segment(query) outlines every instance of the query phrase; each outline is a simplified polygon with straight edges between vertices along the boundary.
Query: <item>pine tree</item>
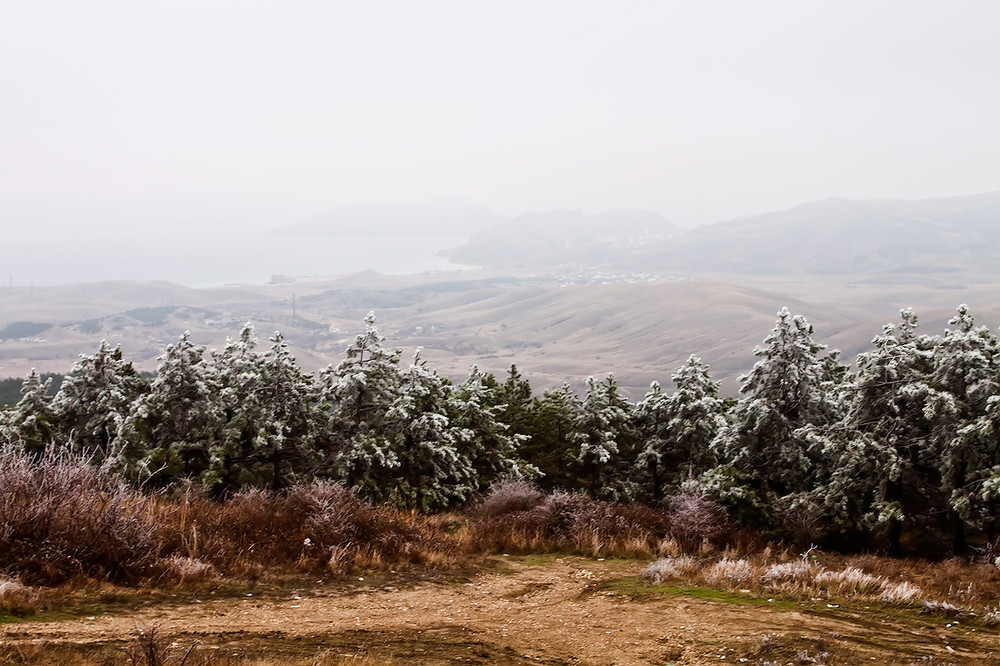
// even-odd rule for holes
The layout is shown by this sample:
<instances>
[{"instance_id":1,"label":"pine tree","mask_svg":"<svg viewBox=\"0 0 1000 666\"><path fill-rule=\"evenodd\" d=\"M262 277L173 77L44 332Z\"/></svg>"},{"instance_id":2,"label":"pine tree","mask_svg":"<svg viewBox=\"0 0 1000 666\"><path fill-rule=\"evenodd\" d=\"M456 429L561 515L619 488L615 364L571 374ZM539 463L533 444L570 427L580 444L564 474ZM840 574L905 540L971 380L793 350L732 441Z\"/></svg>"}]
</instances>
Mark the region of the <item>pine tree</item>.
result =
<instances>
[{"instance_id":1,"label":"pine tree","mask_svg":"<svg viewBox=\"0 0 1000 666\"><path fill-rule=\"evenodd\" d=\"M961 555L966 549L966 528L983 524L988 506L977 497L976 486L981 483L982 471L995 463L991 443L976 437L969 437L963 427L980 421L986 413L990 399L1000 394L1000 351L997 339L985 326L976 326L965 304L958 306L956 316L949 320L949 325L955 327L946 330L934 349L934 368L931 380L936 389L945 393L948 399L939 401L940 408L933 418L932 445L940 477L941 492L948 499L954 554Z\"/></svg>"},{"instance_id":2,"label":"pine tree","mask_svg":"<svg viewBox=\"0 0 1000 666\"><path fill-rule=\"evenodd\" d=\"M955 447L965 447L974 453L967 474L968 489L965 503L957 505L963 510L963 518L971 523L976 523L984 529L988 545L996 546L998 537L998 520L1000 512L1000 394L988 398L984 411L959 431L955 443Z\"/></svg>"},{"instance_id":3,"label":"pine tree","mask_svg":"<svg viewBox=\"0 0 1000 666\"><path fill-rule=\"evenodd\" d=\"M530 441L530 424L533 417L533 409L534 403L530 384L517 369L516 365L512 364L509 368L504 382L496 387L495 394L495 404L503 407L498 419L509 426L509 433L524 436L525 442Z\"/></svg>"},{"instance_id":4,"label":"pine tree","mask_svg":"<svg viewBox=\"0 0 1000 666\"><path fill-rule=\"evenodd\" d=\"M724 464L705 478L711 492L731 505L748 520L774 521L774 514L788 516L814 487L819 484L828 470L823 466L826 443L822 430L837 420L836 381L842 374L836 362L819 355L826 347L812 339L813 328L802 315L793 316L787 308L781 308L773 331L753 353L759 358L749 373L741 377L743 398L733 410L731 422L720 431L713 445ZM759 515L764 506L771 515Z\"/></svg>"},{"instance_id":5,"label":"pine tree","mask_svg":"<svg viewBox=\"0 0 1000 666\"><path fill-rule=\"evenodd\" d=\"M163 483L185 476L198 476L209 468L211 463L211 446L218 440L224 421L218 379L213 367L204 362L204 347L196 345L190 340L190 332L185 332L175 344L168 346L164 354L160 356L156 375L150 385L149 392L136 400L122 426L121 435L123 441L121 463L126 473L134 478Z\"/></svg>"},{"instance_id":6,"label":"pine tree","mask_svg":"<svg viewBox=\"0 0 1000 666\"><path fill-rule=\"evenodd\" d=\"M325 474L343 480L360 492L370 497L379 496L399 464L393 445L393 425L390 421L389 411L403 392L403 376L398 366L401 350L388 351L384 345L385 339L376 328L375 313L369 312L365 319L365 332L357 336L345 353L345 358L335 367L331 366L320 372L320 398L329 408L326 427L328 446L331 450L327 460Z\"/></svg>"},{"instance_id":7,"label":"pine tree","mask_svg":"<svg viewBox=\"0 0 1000 666\"><path fill-rule=\"evenodd\" d=\"M368 313L365 332L357 337L340 364L321 373L322 399L331 407L327 430L334 450L326 473L343 481L360 494L375 501L428 511L439 509L466 500L478 486L471 456L463 455L464 450L474 451L473 431L453 425L448 415L452 405L450 382L428 368L418 353L408 370L400 371L398 364L401 350L388 351L375 326L375 313Z\"/></svg>"},{"instance_id":8,"label":"pine tree","mask_svg":"<svg viewBox=\"0 0 1000 666\"><path fill-rule=\"evenodd\" d=\"M20 391L22 396L16 405L0 414L0 443L19 443L29 452L40 452L53 443L56 430L56 420L52 405L52 398L47 394L53 379L43 380L34 367L25 378Z\"/></svg>"},{"instance_id":9,"label":"pine tree","mask_svg":"<svg viewBox=\"0 0 1000 666\"><path fill-rule=\"evenodd\" d=\"M258 473L268 478L273 489L282 488L295 478L311 474L319 465L319 452L316 446L318 428L316 406L318 399L311 377L301 372L280 332L276 332L269 340L272 344L264 359L257 403L261 407L262 426L253 440L252 456L258 463Z\"/></svg>"},{"instance_id":10,"label":"pine tree","mask_svg":"<svg viewBox=\"0 0 1000 666\"><path fill-rule=\"evenodd\" d=\"M447 412L451 389L448 381L426 366L418 350L410 367L403 375L403 390L388 412L390 438L398 461L392 484L382 490L387 493L385 499L399 506L427 511L434 511L468 500L478 487L473 459L463 454L474 438L474 433L451 423Z\"/></svg>"},{"instance_id":11,"label":"pine tree","mask_svg":"<svg viewBox=\"0 0 1000 666\"><path fill-rule=\"evenodd\" d=\"M111 452L117 435L135 400L147 390L147 382L139 376L130 362L124 360L120 344L113 347L103 339L95 355L81 355L65 378L52 404L59 430L59 437L77 451L85 451L104 459Z\"/></svg>"},{"instance_id":12,"label":"pine tree","mask_svg":"<svg viewBox=\"0 0 1000 666\"><path fill-rule=\"evenodd\" d=\"M220 403L225 413L220 439L209 447L210 465L201 475L203 482L225 488L235 488L244 486L282 488L293 478L311 474L319 464L319 452L316 446L319 412L317 394L310 377L301 373L279 331L270 340L272 346L266 354L258 353L252 325L247 323L237 340L229 340L223 352L212 354L220 388Z\"/></svg>"},{"instance_id":13,"label":"pine tree","mask_svg":"<svg viewBox=\"0 0 1000 666\"><path fill-rule=\"evenodd\" d=\"M865 534L871 531L885 531L891 554L899 555L903 527L921 522L932 510L928 504L929 489L936 485L927 462L929 441L933 426L928 407L941 402L944 396L929 384L933 367L935 338L917 335L918 319L912 309L902 309L899 324L886 324L872 342L873 349L858 356L856 374L848 380L842 432L830 453L835 470L821 490L831 523L841 531Z\"/></svg>"},{"instance_id":14,"label":"pine tree","mask_svg":"<svg viewBox=\"0 0 1000 666\"><path fill-rule=\"evenodd\" d=\"M686 478L691 478L709 469L714 461L710 445L725 423L725 404L718 396L718 383L711 380L707 366L693 354L671 377L677 388L672 395L666 396L657 382L653 382L645 397L636 407L636 425L642 446L637 459L638 469L646 475L648 487L647 496L655 502L666 494L677 490Z\"/></svg>"},{"instance_id":15,"label":"pine tree","mask_svg":"<svg viewBox=\"0 0 1000 666\"><path fill-rule=\"evenodd\" d=\"M562 488L568 490L580 489L582 485L573 469L580 451L581 435L577 429L583 407L581 400L567 383L558 389L545 391L541 397L534 399L526 429L530 439L520 448L525 460L539 469L541 475L540 486L549 489Z\"/></svg>"},{"instance_id":16,"label":"pine tree","mask_svg":"<svg viewBox=\"0 0 1000 666\"><path fill-rule=\"evenodd\" d=\"M508 404L498 403L500 391L492 374L481 372L475 364L471 369L468 378L451 392L449 404L452 424L468 434L461 453L468 459L475 472L475 490L481 490L505 477L519 477L526 473L530 476L537 476L537 470L520 459L519 449L528 436L510 433L511 427L502 420L502 415L508 411Z\"/></svg>"},{"instance_id":17,"label":"pine tree","mask_svg":"<svg viewBox=\"0 0 1000 666\"><path fill-rule=\"evenodd\" d=\"M355 437L366 437L381 430L389 408L398 397L401 391L403 380L399 365L402 349L389 350L384 346L385 338L377 331L374 312L369 312L365 319L365 332L357 336L354 342L345 352L345 358L335 367L331 366L321 372L320 380L323 397L331 407L329 428L332 440L341 445Z\"/></svg>"},{"instance_id":18,"label":"pine tree","mask_svg":"<svg viewBox=\"0 0 1000 666\"><path fill-rule=\"evenodd\" d=\"M207 485L221 490L268 485L268 480L260 477L253 455L254 441L263 428L264 414L260 404L264 371L264 357L257 349L258 344L253 325L247 321L237 339L228 338L224 349L212 353L212 360L219 386L219 401L223 424L218 439L209 446L209 464L200 479Z\"/></svg>"},{"instance_id":19,"label":"pine tree","mask_svg":"<svg viewBox=\"0 0 1000 666\"><path fill-rule=\"evenodd\" d=\"M628 500L634 497L638 489L629 472L635 461L635 436L632 426L632 407L620 392L613 376L609 375L602 384L588 377L588 390L575 426L580 447L576 461L585 487L592 496L616 500Z\"/></svg>"}]
</instances>

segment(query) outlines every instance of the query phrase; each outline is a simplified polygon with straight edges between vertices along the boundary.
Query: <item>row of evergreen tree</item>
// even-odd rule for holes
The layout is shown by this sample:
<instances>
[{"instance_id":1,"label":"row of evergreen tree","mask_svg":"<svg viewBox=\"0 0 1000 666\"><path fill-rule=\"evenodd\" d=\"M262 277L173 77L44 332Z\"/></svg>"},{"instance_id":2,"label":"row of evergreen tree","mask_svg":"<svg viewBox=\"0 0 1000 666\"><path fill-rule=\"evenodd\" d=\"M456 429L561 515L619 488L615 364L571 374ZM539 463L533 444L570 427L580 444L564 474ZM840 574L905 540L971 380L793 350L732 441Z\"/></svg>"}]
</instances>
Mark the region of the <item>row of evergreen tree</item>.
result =
<instances>
[{"instance_id":1,"label":"row of evergreen tree","mask_svg":"<svg viewBox=\"0 0 1000 666\"><path fill-rule=\"evenodd\" d=\"M47 383L32 371L23 383L21 401L0 414L0 438L38 452L53 443L111 460L136 483L160 485L191 477L222 493L245 487L281 488L297 480L320 477L340 480L371 500L429 511L460 504L503 477L524 476L542 484L619 501L657 502L688 483L725 505L740 523L808 539L834 541L842 548L882 545L897 553L905 543L942 544L947 536L955 553L967 549L969 536L995 543L1000 499L1000 346L995 335L975 322L963 304L942 335L918 335L916 314L903 309L899 323L888 324L851 368L815 340L807 319L782 309L772 332L754 352L758 361L742 378L741 399L722 399L706 365L693 355L673 376L672 394L654 382L643 399L633 405L611 377L589 380L583 397L566 385L538 396L513 365L502 381L474 367L466 380L456 385L427 366L418 353L408 367L401 366L401 350L387 348L371 314L342 361L312 376L301 372L279 332L262 351L249 324L221 350L208 354L185 334L162 355L153 378L142 378L117 348L102 342L96 354L80 356L54 398L46 393Z\"/></svg>"}]
</instances>

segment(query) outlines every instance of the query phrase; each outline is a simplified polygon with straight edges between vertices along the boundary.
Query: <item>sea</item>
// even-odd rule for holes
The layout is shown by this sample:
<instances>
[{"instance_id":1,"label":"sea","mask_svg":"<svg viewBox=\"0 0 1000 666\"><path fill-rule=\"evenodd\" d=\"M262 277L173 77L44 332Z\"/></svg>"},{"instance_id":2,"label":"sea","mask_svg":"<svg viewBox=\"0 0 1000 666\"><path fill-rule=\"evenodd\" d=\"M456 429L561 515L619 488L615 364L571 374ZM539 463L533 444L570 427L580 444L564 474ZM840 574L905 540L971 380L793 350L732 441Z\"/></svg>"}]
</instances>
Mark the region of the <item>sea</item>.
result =
<instances>
[{"instance_id":1,"label":"sea","mask_svg":"<svg viewBox=\"0 0 1000 666\"><path fill-rule=\"evenodd\" d=\"M10 239L0 245L0 283L4 286L54 285L111 280L166 281L192 287L210 287L237 284L263 284L289 277L320 277L344 275L370 270L393 275L414 274L432 271L455 271L474 267L452 264L438 252L466 243L468 237L436 236L356 237L323 237L282 235L261 231L210 231L195 233L188 230L178 234L161 233L154 237L145 235L100 234L94 237L83 236Z\"/></svg>"}]
</instances>

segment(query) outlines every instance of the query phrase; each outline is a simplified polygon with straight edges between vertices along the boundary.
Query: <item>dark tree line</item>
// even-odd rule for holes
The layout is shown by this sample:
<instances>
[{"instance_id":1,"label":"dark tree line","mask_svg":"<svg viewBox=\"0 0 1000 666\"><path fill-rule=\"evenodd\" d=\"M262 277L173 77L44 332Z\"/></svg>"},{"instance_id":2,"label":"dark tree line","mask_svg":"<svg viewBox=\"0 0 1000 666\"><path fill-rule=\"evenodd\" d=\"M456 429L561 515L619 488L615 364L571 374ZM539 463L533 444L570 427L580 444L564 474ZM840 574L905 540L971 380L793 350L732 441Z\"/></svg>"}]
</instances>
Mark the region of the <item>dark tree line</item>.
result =
<instances>
[{"instance_id":1,"label":"dark tree line","mask_svg":"<svg viewBox=\"0 0 1000 666\"><path fill-rule=\"evenodd\" d=\"M603 499L654 503L693 487L723 504L740 523L789 537L849 548L883 547L896 554L908 545L963 553L972 541L996 543L1000 501L1000 349L995 335L975 322L963 304L942 335L919 335L914 312L903 309L899 323L888 324L851 368L813 339L812 325L783 308L772 331L755 351L756 365L743 377L740 399L722 399L706 365L693 356L674 373L670 393L654 382L639 403L630 402L611 377L589 380L583 396L565 386L536 395L514 365L502 379L473 367L465 381L454 385L417 357L404 366L400 351L386 347L372 314L342 360L312 376L301 372L279 332L262 347L249 324L221 350L208 353L184 335L164 352L152 378L140 376L117 348L103 342L94 355L81 355L53 397L48 381L32 371L22 384L20 402L0 413L0 439L38 453L55 444L111 461L133 482L161 486L190 477L223 494L245 487L283 488L300 479L337 479L371 500L430 511L464 503L501 478L527 476L543 487L582 491Z\"/></svg>"}]
</instances>

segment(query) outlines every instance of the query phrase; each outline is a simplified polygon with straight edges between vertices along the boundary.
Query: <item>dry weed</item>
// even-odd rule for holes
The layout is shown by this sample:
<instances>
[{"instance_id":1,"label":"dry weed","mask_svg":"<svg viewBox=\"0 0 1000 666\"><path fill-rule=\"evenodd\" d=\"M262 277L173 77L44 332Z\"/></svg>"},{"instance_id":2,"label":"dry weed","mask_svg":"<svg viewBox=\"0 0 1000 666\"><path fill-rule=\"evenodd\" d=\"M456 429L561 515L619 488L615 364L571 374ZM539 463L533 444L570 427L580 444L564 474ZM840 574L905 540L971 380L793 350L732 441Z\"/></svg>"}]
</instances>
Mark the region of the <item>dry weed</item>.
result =
<instances>
[{"instance_id":1,"label":"dry weed","mask_svg":"<svg viewBox=\"0 0 1000 666\"><path fill-rule=\"evenodd\" d=\"M821 571L813 579L814 586L834 596L851 596L872 595L881 592L883 584L882 578L868 574L857 568L849 567L839 571Z\"/></svg>"},{"instance_id":2,"label":"dry weed","mask_svg":"<svg viewBox=\"0 0 1000 666\"><path fill-rule=\"evenodd\" d=\"M907 581L897 583L884 582L879 598L882 601L894 604L911 604L920 599L923 595L923 591L917 586Z\"/></svg>"},{"instance_id":3,"label":"dry weed","mask_svg":"<svg viewBox=\"0 0 1000 666\"><path fill-rule=\"evenodd\" d=\"M701 569L699 562L692 556L681 556L662 558L651 563L643 573L643 579L652 584L661 584L665 581L694 578Z\"/></svg>"},{"instance_id":4,"label":"dry weed","mask_svg":"<svg viewBox=\"0 0 1000 666\"><path fill-rule=\"evenodd\" d=\"M711 585L719 585L743 587L753 579L759 576L759 568L747 560L743 559L734 560L727 557L723 558L702 572L702 578Z\"/></svg>"},{"instance_id":5,"label":"dry weed","mask_svg":"<svg viewBox=\"0 0 1000 666\"><path fill-rule=\"evenodd\" d=\"M37 612L39 596L37 590L22 584L19 580L10 578L0 577L0 615L8 615L23 616Z\"/></svg>"}]
</instances>

